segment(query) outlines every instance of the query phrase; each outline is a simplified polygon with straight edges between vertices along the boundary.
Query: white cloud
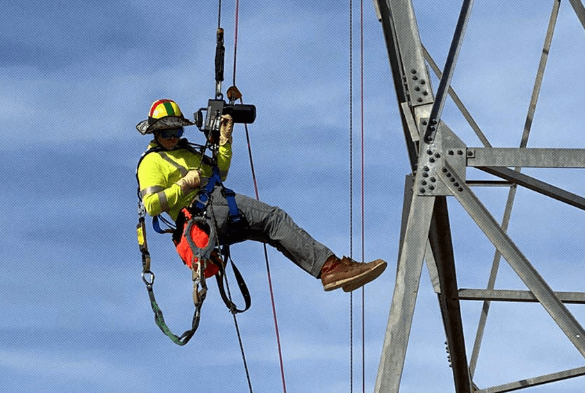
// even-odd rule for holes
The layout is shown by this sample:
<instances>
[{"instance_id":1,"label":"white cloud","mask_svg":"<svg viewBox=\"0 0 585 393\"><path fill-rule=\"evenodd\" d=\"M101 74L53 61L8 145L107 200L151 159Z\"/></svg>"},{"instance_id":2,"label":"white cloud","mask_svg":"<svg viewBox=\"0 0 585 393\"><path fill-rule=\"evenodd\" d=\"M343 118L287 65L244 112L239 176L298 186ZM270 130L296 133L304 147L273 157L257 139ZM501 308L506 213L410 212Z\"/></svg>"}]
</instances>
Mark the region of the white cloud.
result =
<instances>
[{"instance_id":1,"label":"white cloud","mask_svg":"<svg viewBox=\"0 0 585 393\"><path fill-rule=\"evenodd\" d=\"M75 389L82 388L88 391L147 391L149 387L148 379L143 378L136 368L127 365L121 362L106 359L101 356L88 354L67 354L56 352L38 352L7 350L0 350L0 367L15 377L12 381L5 380L1 383L6 389L14 391L27 386L37 391L50 391L62 389Z\"/></svg>"}]
</instances>

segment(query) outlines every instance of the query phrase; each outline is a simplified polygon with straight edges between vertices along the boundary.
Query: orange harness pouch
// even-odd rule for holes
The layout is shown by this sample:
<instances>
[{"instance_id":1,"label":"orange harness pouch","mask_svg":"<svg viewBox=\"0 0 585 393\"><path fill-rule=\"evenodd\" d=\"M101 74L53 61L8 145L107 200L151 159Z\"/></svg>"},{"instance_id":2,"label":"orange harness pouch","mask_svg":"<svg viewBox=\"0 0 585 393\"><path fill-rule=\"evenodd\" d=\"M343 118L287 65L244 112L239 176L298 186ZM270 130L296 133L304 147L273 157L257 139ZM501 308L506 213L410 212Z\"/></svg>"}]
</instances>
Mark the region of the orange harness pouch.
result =
<instances>
[{"instance_id":1,"label":"orange harness pouch","mask_svg":"<svg viewBox=\"0 0 585 393\"><path fill-rule=\"evenodd\" d=\"M188 226L189 222L193 217L187 209L183 209L181 214L185 218L177 221L177 227L176 232L180 231L180 239L178 233L173 238L177 252L181 258L184 264L193 269L192 263L199 263L198 258L194 256L193 251L186 236L189 236L197 248L203 249L209 245L209 235L207 231L195 222L191 225L189 234L184 233ZM207 265L204 272L204 276L207 278L214 276L219 271L219 267L214 263L210 261L207 261Z\"/></svg>"}]
</instances>

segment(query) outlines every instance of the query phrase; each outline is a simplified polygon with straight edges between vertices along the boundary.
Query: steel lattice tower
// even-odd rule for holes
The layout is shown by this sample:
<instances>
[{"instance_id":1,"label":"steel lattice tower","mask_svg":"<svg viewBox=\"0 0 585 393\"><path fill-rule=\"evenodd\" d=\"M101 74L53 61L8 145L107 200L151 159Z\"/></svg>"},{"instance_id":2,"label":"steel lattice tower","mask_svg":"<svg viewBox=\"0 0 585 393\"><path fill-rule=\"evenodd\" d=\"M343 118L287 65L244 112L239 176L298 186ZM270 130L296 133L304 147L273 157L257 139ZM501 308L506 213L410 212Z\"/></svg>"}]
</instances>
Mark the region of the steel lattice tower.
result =
<instances>
[{"instance_id":1,"label":"steel lattice tower","mask_svg":"<svg viewBox=\"0 0 585 393\"><path fill-rule=\"evenodd\" d=\"M524 173L522 168L585 168L585 149L569 148L528 148L527 143L561 4L560 0L534 2L534 6L548 11L552 8L539 61L535 66L536 76L519 147L493 147L454 90L451 84L462 43L472 12L473 0L463 0L444 67L441 71L421 42L417 20L411 0L373 0L385 37L411 171L406 177L403 214L396 280L385 339L376 384L375 392L399 392L423 266L426 261L434 289L438 296L456 392L506 392L585 375L585 367L575 368L490 387L478 388L473 379L491 301L539 303L576 350L585 358L585 330L568 308L567 304L585 304L585 292L555 292L507 232L516 189L527 189L576 208L575 214L582 214L585 209L585 198ZM458 286L454 247L459 242L450 226L452 210L447 203L448 199L458 203L496 249L486 288L478 289L462 289ZM454 103L484 146L470 147L458 135L458 130L450 128L442 114L447 101ZM497 221L479 197L475 187L493 186L505 189L508 194L503 220ZM483 308L473 345L466 345L461 308L462 301L483 301ZM525 286L526 290L494 289L500 259L505 260ZM580 0L567 0L563 3L575 15L574 22L585 27L585 8ZM486 179L474 180L467 178L470 170L484 174ZM436 91L430 86L433 78L439 81ZM570 125L580 124L581 113Z\"/></svg>"}]
</instances>

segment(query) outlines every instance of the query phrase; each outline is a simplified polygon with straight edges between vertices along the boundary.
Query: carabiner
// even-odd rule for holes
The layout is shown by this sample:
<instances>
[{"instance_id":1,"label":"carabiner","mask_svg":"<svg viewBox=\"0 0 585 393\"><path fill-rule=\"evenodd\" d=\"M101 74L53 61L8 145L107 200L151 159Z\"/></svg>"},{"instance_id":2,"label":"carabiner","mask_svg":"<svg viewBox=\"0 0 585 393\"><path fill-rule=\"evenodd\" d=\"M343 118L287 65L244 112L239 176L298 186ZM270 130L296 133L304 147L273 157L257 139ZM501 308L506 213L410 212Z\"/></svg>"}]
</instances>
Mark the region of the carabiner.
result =
<instances>
[{"instance_id":1,"label":"carabiner","mask_svg":"<svg viewBox=\"0 0 585 393\"><path fill-rule=\"evenodd\" d=\"M141 276L143 281L147 286L151 286L153 285L155 280L155 276L154 273L149 270L148 270L141 272ZM149 276L148 278L146 277Z\"/></svg>"}]
</instances>

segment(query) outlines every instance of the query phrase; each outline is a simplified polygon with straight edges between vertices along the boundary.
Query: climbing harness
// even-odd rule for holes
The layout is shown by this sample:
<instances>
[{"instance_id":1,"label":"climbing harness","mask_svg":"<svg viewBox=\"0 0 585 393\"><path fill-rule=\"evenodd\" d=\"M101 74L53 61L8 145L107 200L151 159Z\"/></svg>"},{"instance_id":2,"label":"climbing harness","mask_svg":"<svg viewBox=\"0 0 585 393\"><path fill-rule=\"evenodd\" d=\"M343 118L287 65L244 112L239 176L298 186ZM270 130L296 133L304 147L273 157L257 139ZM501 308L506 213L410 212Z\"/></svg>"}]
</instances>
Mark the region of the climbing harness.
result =
<instances>
[{"instance_id":1,"label":"climbing harness","mask_svg":"<svg viewBox=\"0 0 585 393\"><path fill-rule=\"evenodd\" d=\"M213 159L205 155L205 146L181 142L176 149L186 149L201 155L202 163L213 164L213 174L209 179L205 187L200 190L192 204L181 212L174 229L166 219L161 218L170 228L162 230L159 223L159 216L153 217L153 227L157 233L173 233L173 240L185 264L192 270L193 294L195 309L191 329L178 336L172 333L166 324L161 310L156 301L153 289L155 275L150 269L151 259L146 238L146 228L145 221L146 211L141 198L140 190L138 190L139 201L138 206L139 221L137 227L138 241L143 263L142 279L146 285L157 326L176 344L185 346L199 326L202 305L207 293L206 277L216 276L220 295L231 313L239 313L248 310L251 305L251 298L245 281L229 255L229 242L236 240L236 235L247 223L237 208L234 192L223 185L218 167ZM229 233L225 236L219 237L214 224L206 215L206 210L216 187L220 187L228 203L229 209L228 223ZM227 281L224 263L216 250L222 245L221 253L226 261L230 261L245 304L244 309L239 309L231 300L225 289ZM137 165L136 176L138 181L138 167L147 154L154 153L164 154L164 149L157 146L143 153ZM196 231L201 237L198 242L193 235Z\"/></svg>"},{"instance_id":2,"label":"climbing harness","mask_svg":"<svg viewBox=\"0 0 585 393\"><path fill-rule=\"evenodd\" d=\"M213 241L221 245L221 252L226 262L229 260L245 303L244 309L239 309L231 301L224 288L225 268L224 263L215 263L206 277L216 276L221 297L232 313L239 313L248 310L251 305L251 298L246 284L243 277L231 258L229 245L242 240L240 235L247 226L247 222L237 207L235 199L235 192L225 187L222 182L218 167L214 165L213 174L209 179L206 186L201 189L189 207L184 209L182 213L187 219L187 223L182 238L187 238L190 247L187 252L201 246L193 243L192 229L207 227L211 229L216 228L209 218L205 217L208 205L211 201L214 190L219 187L228 204L229 211L228 216L228 233L222 236L209 234L209 243ZM203 257L207 259L213 255L212 261L222 260L212 253Z\"/></svg>"}]
</instances>

